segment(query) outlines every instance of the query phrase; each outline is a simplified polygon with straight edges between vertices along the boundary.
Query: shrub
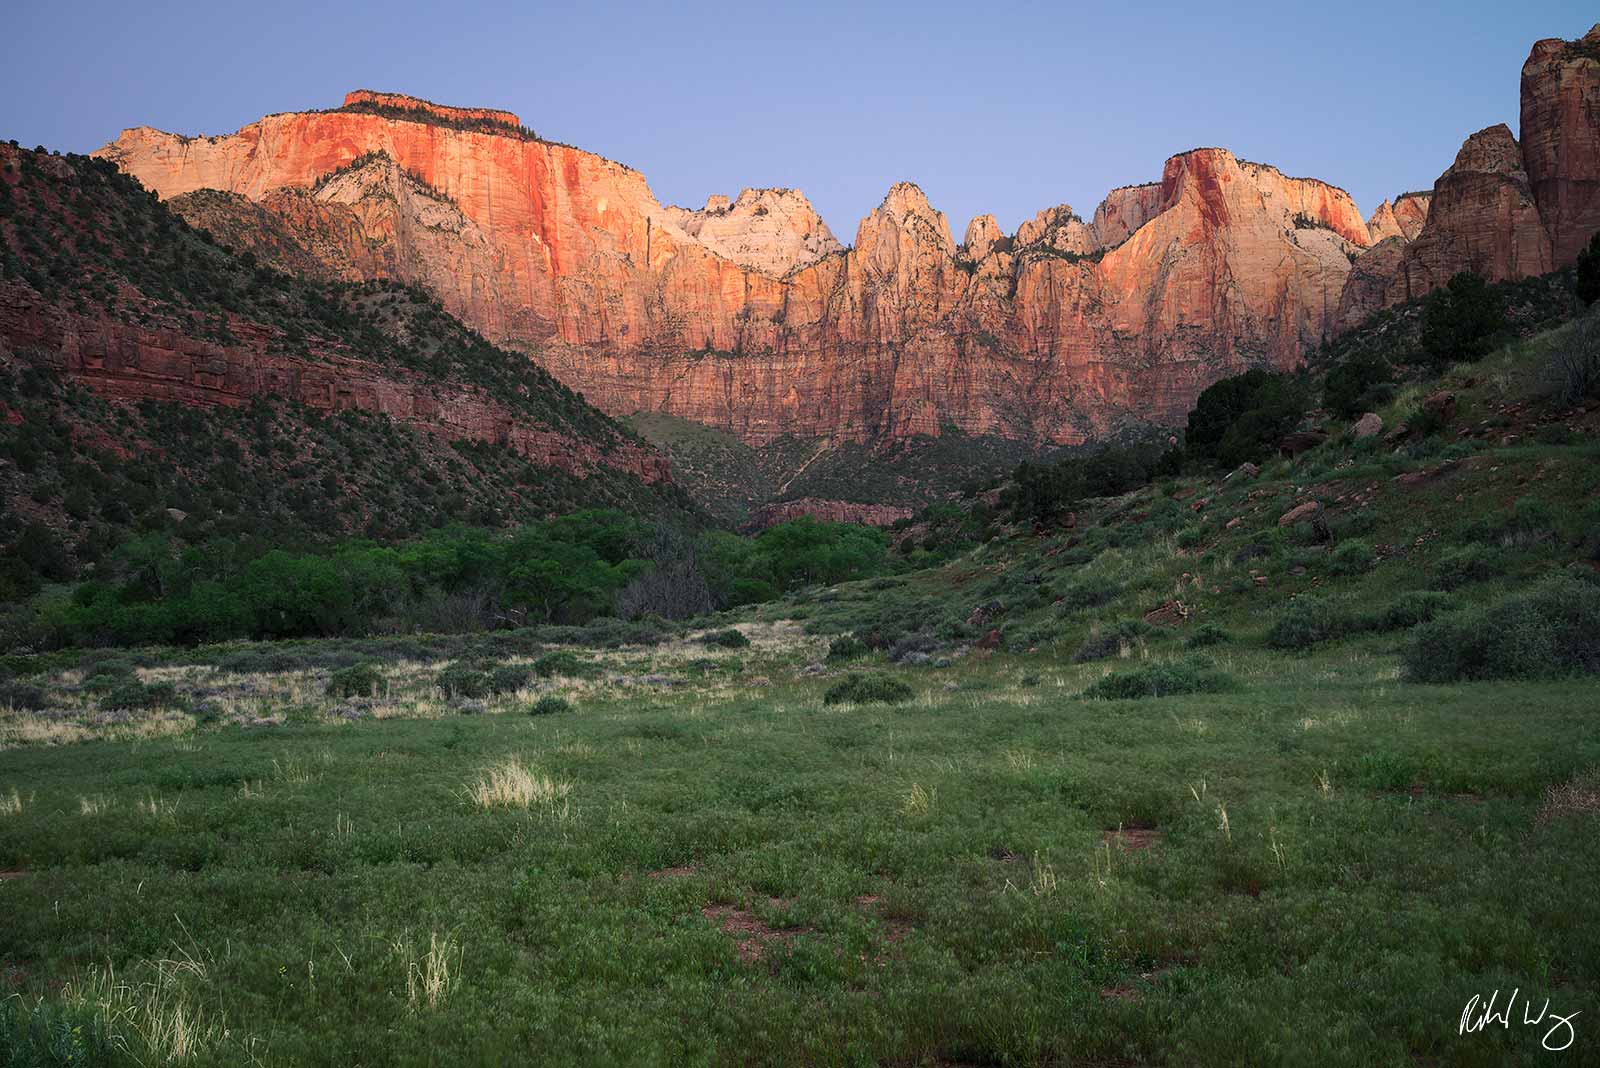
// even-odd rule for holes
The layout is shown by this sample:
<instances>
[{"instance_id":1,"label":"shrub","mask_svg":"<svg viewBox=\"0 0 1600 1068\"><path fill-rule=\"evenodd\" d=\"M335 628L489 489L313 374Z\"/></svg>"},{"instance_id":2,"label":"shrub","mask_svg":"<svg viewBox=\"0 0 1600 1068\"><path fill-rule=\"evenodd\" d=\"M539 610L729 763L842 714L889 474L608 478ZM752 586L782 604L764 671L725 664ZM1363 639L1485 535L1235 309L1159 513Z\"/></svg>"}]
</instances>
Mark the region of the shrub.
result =
<instances>
[{"instance_id":1,"label":"shrub","mask_svg":"<svg viewBox=\"0 0 1600 1068\"><path fill-rule=\"evenodd\" d=\"M1088 698L1120 700L1188 694L1225 692L1236 685L1232 677L1204 661L1186 659L1155 663L1129 671L1107 675L1087 688L1082 695Z\"/></svg>"},{"instance_id":2,"label":"shrub","mask_svg":"<svg viewBox=\"0 0 1600 1068\"><path fill-rule=\"evenodd\" d=\"M867 655L870 651L865 643L853 635L841 635L830 642L826 658L830 662L842 662L861 658Z\"/></svg>"},{"instance_id":3,"label":"shrub","mask_svg":"<svg viewBox=\"0 0 1600 1068\"><path fill-rule=\"evenodd\" d=\"M873 703L902 703L910 700L914 695L912 688L901 680L881 675L850 675L833 685L825 694L823 700L826 705L846 703L856 704Z\"/></svg>"},{"instance_id":4,"label":"shrub","mask_svg":"<svg viewBox=\"0 0 1600 1068\"><path fill-rule=\"evenodd\" d=\"M569 713L573 711L573 705L567 700L561 697L553 695L547 695L540 698L529 707L528 712L529 716L536 716Z\"/></svg>"},{"instance_id":5,"label":"shrub","mask_svg":"<svg viewBox=\"0 0 1600 1068\"><path fill-rule=\"evenodd\" d=\"M436 683L446 699L475 699L487 696L491 691L491 677L485 672L465 665L457 664L446 668L437 675Z\"/></svg>"},{"instance_id":6,"label":"shrub","mask_svg":"<svg viewBox=\"0 0 1600 1068\"><path fill-rule=\"evenodd\" d=\"M1567 329L1552 336L1546 364L1542 372L1546 393L1559 405L1576 405L1600 393L1600 316L1592 313Z\"/></svg>"},{"instance_id":7,"label":"shrub","mask_svg":"<svg viewBox=\"0 0 1600 1068\"><path fill-rule=\"evenodd\" d=\"M135 679L130 679L113 688L101 701L101 707L110 710L136 710L176 704L176 689L171 683L144 684Z\"/></svg>"},{"instance_id":8,"label":"shrub","mask_svg":"<svg viewBox=\"0 0 1600 1068\"><path fill-rule=\"evenodd\" d=\"M940 647L940 641L931 635L919 633L902 636L891 643L888 652L889 659L895 663L904 663L910 661L926 662Z\"/></svg>"},{"instance_id":9,"label":"shrub","mask_svg":"<svg viewBox=\"0 0 1600 1068\"><path fill-rule=\"evenodd\" d=\"M1325 599L1312 596L1303 596L1292 601L1277 618L1268 633L1267 644L1274 649L1302 650L1320 642L1342 636L1351 629L1351 621L1347 613L1339 606Z\"/></svg>"},{"instance_id":10,"label":"shrub","mask_svg":"<svg viewBox=\"0 0 1600 1068\"><path fill-rule=\"evenodd\" d=\"M328 696L338 699L354 697L374 697L383 688L385 681L384 675L376 664L362 663L336 671L331 677L327 687Z\"/></svg>"},{"instance_id":11,"label":"shrub","mask_svg":"<svg viewBox=\"0 0 1600 1068\"><path fill-rule=\"evenodd\" d=\"M543 655L536 659L533 665L533 673L541 678L549 678L558 676L575 678L586 677L594 672L594 668L575 654L568 651L557 651Z\"/></svg>"},{"instance_id":12,"label":"shrub","mask_svg":"<svg viewBox=\"0 0 1600 1068\"><path fill-rule=\"evenodd\" d=\"M1448 682L1466 680L1551 678L1580 674L1600 674L1600 586L1565 572L1552 574L1530 590L1506 596L1488 605L1450 613L1414 628L1401 656L1408 679L1420 682Z\"/></svg>"},{"instance_id":13,"label":"shrub","mask_svg":"<svg viewBox=\"0 0 1600 1068\"><path fill-rule=\"evenodd\" d=\"M1224 467L1234 467L1246 461L1259 461L1273 454L1278 440L1298 423L1307 406L1306 391L1297 379L1257 369L1218 381L1201 393L1189 416L1184 447L1195 455L1217 459Z\"/></svg>"},{"instance_id":14,"label":"shrub","mask_svg":"<svg viewBox=\"0 0 1600 1068\"><path fill-rule=\"evenodd\" d=\"M1095 661L1122 654L1123 650L1134 645L1151 629L1143 620L1131 620L1119 623L1109 628L1092 631L1074 654L1072 660L1079 663Z\"/></svg>"},{"instance_id":15,"label":"shrub","mask_svg":"<svg viewBox=\"0 0 1600 1068\"><path fill-rule=\"evenodd\" d=\"M1208 622L1198 625L1188 637L1185 643L1188 648L1195 649L1233 642L1232 634L1219 624Z\"/></svg>"},{"instance_id":16,"label":"shrub","mask_svg":"<svg viewBox=\"0 0 1600 1068\"><path fill-rule=\"evenodd\" d=\"M1061 606L1064 610L1100 607L1116 599L1122 590L1117 584L1105 578L1087 578L1074 583L1062 591Z\"/></svg>"},{"instance_id":17,"label":"shrub","mask_svg":"<svg viewBox=\"0 0 1600 1068\"><path fill-rule=\"evenodd\" d=\"M489 684L491 692L497 694L516 692L526 686L532 673L530 668L508 665L501 665L490 672Z\"/></svg>"},{"instance_id":18,"label":"shrub","mask_svg":"<svg viewBox=\"0 0 1600 1068\"><path fill-rule=\"evenodd\" d=\"M1454 604L1454 599L1448 594L1436 591L1412 591L1401 595L1374 615L1367 623L1366 629L1388 631L1407 629L1430 620L1449 610Z\"/></svg>"},{"instance_id":19,"label":"shrub","mask_svg":"<svg viewBox=\"0 0 1600 1068\"><path fill-rule=\"evenodd\" d=\"M1387 392L1391 390L1392 371L1381 355L1360 353L1346 362L1330 370L1324 380L1324 400L1326 405L1344 418L1352 420L1383 403Z\"/></svg>"},{"instance_id":20,"label":"shrub","mask_svg":"<svg viewBox=\"0 0 1600 1068\"><path fill-rule=\"evenodd\" d=\"M35 711L42 710L46 704L45 692L40 686L20 682L2 682L0 686L0 706L8 707L17 710Z\"/></svg>"},{"instance_id":21,"label":"shrub","mask_svg":"<svg viewBox=\"0 0 1600 1068\"><path fill-rule=\"evenodd\" d=\"M1507 566L1506 554L1500 550L1481 545L1466 545L1449 549L1441 554L1435 569L1436 583L1443 590L1453 590L1468 585L1493 579L1505 573Z\"/></svg>"},{"instance_id":22,"label":"shrub","mask_svg":"<svg viewBox=\"0 0 1600 1068\"><path fill-rule=\"evenodd\" d=\"M726 648L745 648L750 646L751 642L743 633L736 629L730 628L722 630L709 632L698 638L701 644Z\"/></svg>"},{"instance_id":23,"label":"shrub","mask_svg":"<svg viewBox=\"0 0 1600 1068\"><path fill-rule=\"evenodd\" d=\"M1351 575L1363 573L1370 569L1376 561L1376 554L1372 547L1364 541L1353 539L1340 543L1330 555L1329 570L1336 575Z\"/></svg>"}]
</instances>

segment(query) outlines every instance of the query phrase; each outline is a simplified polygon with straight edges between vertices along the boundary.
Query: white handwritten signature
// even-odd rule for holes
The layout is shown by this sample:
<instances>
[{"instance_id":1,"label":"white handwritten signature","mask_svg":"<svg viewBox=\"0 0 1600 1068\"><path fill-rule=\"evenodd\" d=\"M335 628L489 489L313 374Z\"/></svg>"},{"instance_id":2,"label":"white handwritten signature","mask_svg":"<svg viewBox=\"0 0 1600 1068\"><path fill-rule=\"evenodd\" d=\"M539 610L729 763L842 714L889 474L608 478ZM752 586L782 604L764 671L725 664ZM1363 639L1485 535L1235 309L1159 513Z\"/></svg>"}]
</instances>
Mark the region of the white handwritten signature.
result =
<instances>
[{"instance_id":1,"label":"white handwritten signature","mask_svg":"<svg viewBox=\"0 0 1600 1068\"><path fill-rule=\"evenodd\" d=\"M1513 1021L1513 1008L1520 994L1520 988L1514 988L1502 1009L1495 1008L1501 992L1497 989L1485 1000L1476 994L1471 997L1462 1012L1458 1034L1479 1032L1496 1023L1509 1031ZM1582 1013L1577 1011L1565 1016L1549 1012L1549 998L1545 999L1542 1007L1534 1014L1531 999L1524 998L1521 1023L1525 1026L1541 1025L1548 1019L1551 1023L1542 1040L1543 1049L1556 1052L1568 1049L1576 1039L1575 1029L1571 1021ZM1552 1044L1552 1040L1562 1037L1566 1040L1558 1045Z\"/></svg>"}]
</instances>

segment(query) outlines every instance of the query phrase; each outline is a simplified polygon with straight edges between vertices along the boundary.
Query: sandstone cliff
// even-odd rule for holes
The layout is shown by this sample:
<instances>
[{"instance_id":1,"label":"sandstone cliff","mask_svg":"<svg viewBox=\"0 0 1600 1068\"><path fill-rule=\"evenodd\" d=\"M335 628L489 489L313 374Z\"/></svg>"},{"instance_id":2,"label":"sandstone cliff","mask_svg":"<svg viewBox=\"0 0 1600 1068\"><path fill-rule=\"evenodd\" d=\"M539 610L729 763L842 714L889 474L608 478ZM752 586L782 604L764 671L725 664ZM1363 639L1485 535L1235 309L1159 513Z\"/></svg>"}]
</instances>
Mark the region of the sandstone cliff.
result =
<instances>
[{"instance_id":1,"label":"sandstone cliff","mask_svg":"<svg viewBox=\"0 0 1600 1068\"><path fill-rule=\"evenodd\" d=\"M1521 142L1502 123L1468 137L1452 166L1437 181L1429 204L1418 205L1423 222L1419 233L1409 234L1400 209L1410 196L1396 203L1391 226L1382 208L1373 217L1380 230L1373 237L1413 238L1404 248L1379 242L1358 260L1340 300L1336 322L1349 328L1380 308L1427 294L1461 271L1472 271L1494 281L1527 277L1570 265L1600 226L1600 24L1579 41L1543 40L1534 45L1521 74Z\"/></svg>"},{"instance_id":2,"label":"sandstone cliff","mask_svg":"<svg viewBox=\"0 0 1600 1068\"><path fill-rule=\"evenodd\" d=\"M1180 422L1200 389L1250 364L1290 365L1328 332L1351 259L1369 240L1366 224L1344 191L1206 148L1172 157L1159 182L1112 191L1087 225L1065 205L1042 212L1008 238L989 220L975 220L959 249L945 217L909 182L893 187L844 251L798 193L753 190L695 212L660 206L638 172L590 153L539 140L512 115L362 94L340 111L271 115L227 137L187 138L143 128L128 131L101 152L167 199L211 188L243 196L231 218L206 224L232 241L251 245L249 216L259 208L281 220L280 235L255 245L303 250L342 278L395 278L430 289L454 313L500 343L522 348L605 412L662 411L726 428L757 444L787 435L858 440L959 431L1049 443L1077 443L1131 421Z\"/></svg>"}]
</instances>

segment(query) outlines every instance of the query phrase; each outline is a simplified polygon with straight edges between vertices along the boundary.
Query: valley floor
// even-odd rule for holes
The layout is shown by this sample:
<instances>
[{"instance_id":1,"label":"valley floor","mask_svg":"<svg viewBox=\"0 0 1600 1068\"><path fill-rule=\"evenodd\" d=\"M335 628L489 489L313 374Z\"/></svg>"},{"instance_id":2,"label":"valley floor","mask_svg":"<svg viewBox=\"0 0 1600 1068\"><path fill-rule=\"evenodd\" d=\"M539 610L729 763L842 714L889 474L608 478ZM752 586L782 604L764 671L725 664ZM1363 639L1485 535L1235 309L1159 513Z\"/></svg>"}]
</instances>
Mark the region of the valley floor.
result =
<instances>
[{"instance_id":1,"label":"valley floor","mask_svg":"<svg viewBox=\"0 0 1600 1068\"><path fill-rule=\"evenodd\" d=\"M1407 685L1386 647L1355 640L1296 658L1242 649L1217 658L1242 684L1230 693L1120 702L1078 697L1106 668L974 652L946 667L899 672L917 691L903 706L825 704L814 668L826 645L790 625L750 624L753 648L709 651L685 644L584 653L602 664L599 679L555 679L465 708L438 702L420 665L397 667L386 699L349 703L322 696L326 671L234 676L211 667L146 669L225 705L274 696L287 715L198 728L143 712L52 738L48 721L13 711L0 722L0 931L10 1042L31 1027L72 1055L104 1038L149 1063L343 1065L503 1064L871 1064L1496 1065L1544 1062L1546 1042L1578 1061L1595 1056L1600 929L1593 916L1600 753L1593 683ZM1459 1033L1469 1000L1516 991L1511 1026ZM572 710L529 717L538 690L563 693Z\"/></svg>"}]
</instances>

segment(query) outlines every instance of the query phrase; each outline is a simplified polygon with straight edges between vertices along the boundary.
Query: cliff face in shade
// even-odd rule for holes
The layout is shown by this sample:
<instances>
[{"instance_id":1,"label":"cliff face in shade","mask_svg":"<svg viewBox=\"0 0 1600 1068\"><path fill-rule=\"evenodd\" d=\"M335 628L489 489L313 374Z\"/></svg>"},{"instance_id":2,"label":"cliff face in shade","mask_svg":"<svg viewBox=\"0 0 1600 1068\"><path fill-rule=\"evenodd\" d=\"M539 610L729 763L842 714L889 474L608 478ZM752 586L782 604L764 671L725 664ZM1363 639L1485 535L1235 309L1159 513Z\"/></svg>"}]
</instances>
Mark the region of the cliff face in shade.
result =
<instances>
[{"instance_id":1,"label":"cliff face in shade","mask_svg":"<svg viewBox=\"0 0 1600 1068\"><path fill-rule=\"evenodd\" d=\"M911 508L892 505L880 505L814 498L803 498L796 500L768 504L754 510L746 529L759 532L777 524L805 517L825 522L855 523L873 526L886 527L902 519L910 518L914 512Z\"/></svg>"},{"instance_id":2,"label":"cliff face in shade","mask_svg":"<svg viewBox=\"0 0 1600 1068\"><path fill-rule=\"evenodd\" d=\"M1410 244L1400 249L1380 242L1358 259L1341 301L1336 323L1342 328L1352 326L1380 308L1427 294L1461 271L1473 271L1492 281L1522 278L1572 264L1600 225L1600 24L1578 41L1544 40L1535 43L1521 73L1521 142L1502 124L1468 137L1452 166L1437 180L1430 203L1419 206L1424 223ZM1401 237L1409 236L1401 208L1411 196L1396 203L1394 215Z\"/></svg>"},{"instance_id":3,"label":"cliff face in shade","mask_svg":"<svg viewBox=\"0 0 1600 1068\"><path fill-rule=\"evenodd\" d=\"M603 450L591 442L527 422L482 392L467 386L443 386L334 350L321 350L312 360L271 352L274 330L240 320L229 324L239 343L224 345L189 335L176 323L146 328L102 316L77 314L46 302L28 287L0 283L0 347L46 353L51 364L104 396L123 401L158 400L202 407L241 407L257 396L281 397L324 412L359 410L383 414L449 440L464 439L502 444L538 463L582 475L603 467L628 472L647 482L670 480L670 464L659 453L642 444L622 443Z\"/></svg>"},{"instance_id":4,"label":"cliff face in shade","mask_svg":"<svg viewBox=\"0 0 1600 1068\"><path fill-rule=\"evenodd\" d=\"M1584 38L1573 42L1551 39L1536 42L1522 70L1521 105L1522 152L1525 168L1558 265L1570 264L1600 226L1600 27L1598 23Z\"/></svg>"},{"instance_id":5,"label":"cliff face in shade","mask_svg":"<svg viewBox=\"0 0 1600 1068\"><path fill-rule=\"evenodd\" d=\"M217 189L245 199L209 202L215 232L246 247L298 249L341 278L395 278L428 288L452 312L497 342L523 349L605 412L662 411L729 429L758 445L785 435L859 440L960 431L1047 443L1076 443L1134 421L1179 422L1205 385L1250 365L1289 366L1328 333L1352 256L1369 242L1366 223L1343 190L1206 148L1169 159L1160 182L1114 190L1086 225L1065 205L1042 212L1011 239L977 219L958 250L946 220L913 184L901 183L859 224L853 248L843 251L799 194L754 190L695 212L660 206L638 172L589 153L535 139L502 113L446 108L391 96L355 99L351 110L269 116L227 137L187 138L143 128L128 131L100 152L188 212L196 190ZM280 221L266 238L258 209Z\"/></svg>"}]
</instances>

